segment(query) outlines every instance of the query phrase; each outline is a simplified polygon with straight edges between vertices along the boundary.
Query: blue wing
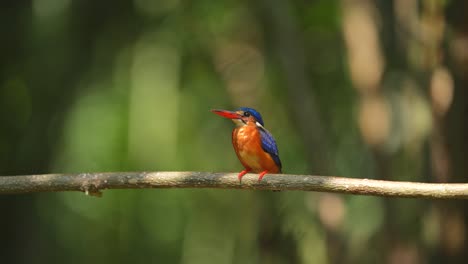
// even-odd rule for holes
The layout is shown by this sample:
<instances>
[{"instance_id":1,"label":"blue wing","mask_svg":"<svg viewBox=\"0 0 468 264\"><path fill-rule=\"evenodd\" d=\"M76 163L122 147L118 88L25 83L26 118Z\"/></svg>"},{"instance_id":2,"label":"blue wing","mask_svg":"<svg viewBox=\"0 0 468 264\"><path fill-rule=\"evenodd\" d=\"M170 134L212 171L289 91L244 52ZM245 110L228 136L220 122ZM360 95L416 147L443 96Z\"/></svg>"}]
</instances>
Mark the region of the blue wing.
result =
<instances>
[{"instance_id":1,"label":"blue wing","mask_svg":"<svg viewBox=\"0 0 468 264\"><path fill-rule=\"evenodd\" d=\"M275 140L271 134L266 130L262 128L259 128L260 133L261 137L261 145L263 150L270 154L270 155L276 164L280 169L281 172L282 165L280 160L277 146Z\"/></svg>"}]
</instances>

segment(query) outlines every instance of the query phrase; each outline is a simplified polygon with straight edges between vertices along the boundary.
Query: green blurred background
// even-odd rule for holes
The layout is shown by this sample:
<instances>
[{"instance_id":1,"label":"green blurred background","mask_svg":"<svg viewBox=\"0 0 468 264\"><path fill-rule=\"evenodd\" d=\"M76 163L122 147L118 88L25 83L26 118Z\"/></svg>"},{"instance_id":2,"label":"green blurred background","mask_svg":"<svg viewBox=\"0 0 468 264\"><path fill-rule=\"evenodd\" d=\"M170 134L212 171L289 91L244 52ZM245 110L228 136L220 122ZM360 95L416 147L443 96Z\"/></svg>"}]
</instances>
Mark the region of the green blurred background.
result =
<instances>
[{"instance_id":1,"label":"green blurred background","mask_svg":"<svg viewBox=\"0 0 468 264\"><path fill-rule=\"evenodd\" d=\"M242 169L229 142L232 123L209 112L211 108L253 107L262 112L266 127L276 136L285 173L335 175L348 177L431 182L466 182L468 136L468 1L426 0L373 1L369 0L253 1L116 0L112 1L71 0L4 1L0 10L0 175L116 171L198 171L237 172ZM468 204L464 201L434 201L418 199L395 199L319 193L173 189L106 191L101 199L78 193L48 193L0 197L0 263L449 263L464 263L468 257Z\"/></svg>"}]
</instances>

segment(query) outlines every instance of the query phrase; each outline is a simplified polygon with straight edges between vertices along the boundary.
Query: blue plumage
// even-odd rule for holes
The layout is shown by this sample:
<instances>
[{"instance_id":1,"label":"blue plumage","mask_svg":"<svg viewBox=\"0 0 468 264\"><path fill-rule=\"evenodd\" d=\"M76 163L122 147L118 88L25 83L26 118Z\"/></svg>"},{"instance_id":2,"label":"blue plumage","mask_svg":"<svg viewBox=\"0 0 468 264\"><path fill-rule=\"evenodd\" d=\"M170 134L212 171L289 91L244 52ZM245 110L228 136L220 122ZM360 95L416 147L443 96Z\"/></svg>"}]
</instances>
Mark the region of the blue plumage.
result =
<instances>
[{"instance_id":1,"label":"blue plumage","mask_svg":"<svg viewBox=\"0 0 468 264\"><path fill-rule=\"evenodd\" d=\"M269 153L272 158L281 171L282 165L280 160L277 146L274 138L273 137L266 129L262 128L258 128L261 135L261 142L262 148L265 152Z\"/></svg>"},{"instance_id":2,"label":"blue plumage","mask_svg":"<svg viewBox=\"0 0 468 264\"><path fill-rule=\"evenodd\" d=\"M264 126L264 123L261 114L259 112L252 108L244 107L240 107L242 108L237 109L245 112L249 112L256 120L257 121L263 126Z\"/></svg>"}]
</instances>

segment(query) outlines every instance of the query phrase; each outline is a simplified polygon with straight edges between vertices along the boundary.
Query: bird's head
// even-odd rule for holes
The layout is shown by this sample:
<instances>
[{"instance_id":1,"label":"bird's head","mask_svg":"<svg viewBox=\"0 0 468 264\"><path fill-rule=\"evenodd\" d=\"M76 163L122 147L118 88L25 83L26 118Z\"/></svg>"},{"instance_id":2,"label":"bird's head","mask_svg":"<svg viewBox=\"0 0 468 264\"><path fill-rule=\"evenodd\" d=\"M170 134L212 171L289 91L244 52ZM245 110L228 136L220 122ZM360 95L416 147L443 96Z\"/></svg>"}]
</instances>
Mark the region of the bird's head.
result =
<instances>
[{"instance_id":1,"label":"bird's head","mask_svg":"<svg viewBox=\"0 0 468 264\"><path fill-rule=\"evenodd\" d=\"M237 126L243 126L248 124L252 122L253 123L260 127L264 126L263 120L259 112L254 109L246 107L242 107L234 111L230 111L218 109L214 109L210 111L212 112L223 117L231 119Z\"/></svg>"}]
</instances>

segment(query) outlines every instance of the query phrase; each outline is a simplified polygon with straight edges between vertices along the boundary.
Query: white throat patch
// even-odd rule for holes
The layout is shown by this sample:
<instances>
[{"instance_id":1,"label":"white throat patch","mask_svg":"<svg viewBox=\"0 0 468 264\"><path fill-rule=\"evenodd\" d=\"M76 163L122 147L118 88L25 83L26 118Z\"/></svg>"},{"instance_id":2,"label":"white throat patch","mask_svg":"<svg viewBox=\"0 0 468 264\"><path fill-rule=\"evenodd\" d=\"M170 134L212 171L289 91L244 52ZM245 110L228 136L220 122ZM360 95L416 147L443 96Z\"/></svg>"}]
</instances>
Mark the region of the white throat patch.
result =
<instances>
[{"instance_id":1,"label":"white throat patch","mask_svg":"<svg viewBox=\"0 0 468 264\"><path fill-rule=\"evenodd\" d=\"M246 124L240 119L232 119L232 120L236 125L236 126L240 127L241 126L245 126Z\"/></svg>"}]
</instances>

